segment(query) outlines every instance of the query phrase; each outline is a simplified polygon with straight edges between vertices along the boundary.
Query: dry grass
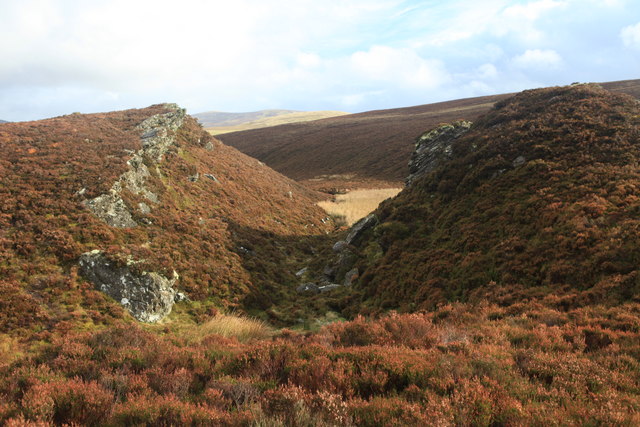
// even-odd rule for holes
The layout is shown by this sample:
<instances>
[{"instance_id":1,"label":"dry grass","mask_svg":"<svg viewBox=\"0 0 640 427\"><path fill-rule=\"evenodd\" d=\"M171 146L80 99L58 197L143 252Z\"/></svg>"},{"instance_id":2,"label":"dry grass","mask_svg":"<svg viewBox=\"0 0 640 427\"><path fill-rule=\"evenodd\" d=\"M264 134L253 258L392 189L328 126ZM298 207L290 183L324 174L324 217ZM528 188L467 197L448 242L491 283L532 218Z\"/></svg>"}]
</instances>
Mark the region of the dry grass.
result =
<instances>
[{"instance_id":1,"label":"dry grass","mask_svg":"<svg viewBox=\"0 0 640 427\"><path fill-rule=\"evenodd\" d=\"M274 333L273 329L261 320L232 314L218 314L213 318L202 324L184 331L182 335L192 342L199 342L207 336L212 335L218 335L229 338L235 337L241 342L264 339L271 337Z\"/></svg>"},{"instance_id":2,"label":"dry grass","mask_svg":"<svg viewBox=\"0 0 640 427\"><path fill-rule=\"evenodd\" d=\"M218 135L233 132L276 126L284 124L312 121L349 114L349 113L338 111L313 111L311 112L295 112L266 117L234 125L206 127L206 130L213 135Z\"/></svg>"},{"instance_id":3,"label":"dry grass","mask_svg":"<svg viewBox=\"0 0 640 427\"><path fill-rule=\"evenodd\" d=\"M381 202L398 194L403 189L399 188L386 188L382 189L367 189L355 190L343 195L336 196L334 201L322 201L317 204L329 214L336 217L343 217L347 225L351 225L367 215L378 207Z\"/></svg>"}]
</instances>

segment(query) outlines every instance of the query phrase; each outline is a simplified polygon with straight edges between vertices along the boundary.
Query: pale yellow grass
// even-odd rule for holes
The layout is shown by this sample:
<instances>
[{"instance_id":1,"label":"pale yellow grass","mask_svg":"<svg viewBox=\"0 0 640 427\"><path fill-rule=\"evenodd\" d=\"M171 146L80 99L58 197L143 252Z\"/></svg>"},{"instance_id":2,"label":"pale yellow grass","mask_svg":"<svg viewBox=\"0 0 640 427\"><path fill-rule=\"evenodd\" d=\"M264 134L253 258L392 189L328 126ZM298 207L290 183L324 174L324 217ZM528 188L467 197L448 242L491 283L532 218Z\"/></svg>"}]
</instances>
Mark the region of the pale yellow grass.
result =
<instances>
[{"instance_id":1,"label":"pale yellow grass","mask_svg":"<svg viewBox=\"0 0 640 427\"><path fill-rule=\"evenodd\" d=\"M364 217L376 209L381 202L398 194L403 189L399 188L386 188L382 189L369 189L355 190L343 195L337 195L334 201L322 201L317 204L326 211L330 215L344 218L347 225L352 225L360 219Z\"/></svg>"},{"instance_id":2,"label":"pale yellow grass","mask_svg":"<svg viewBox=\"0 0 640 427\"><path fill-rule=\"evenodd\" d=\"M259 119L240 124L228 126L221 126L207 127L206 130L213 135L218 135L232 132L269 127L286 124L310 121L339 116L349 114L349 113L338 111L314 111L312 112L300 112L288 113Z\"/></svg>"},{"instance_id":3,"label":"pale yellow grass","mask_svg":"<svg viewBox=\"0 0 640 427\"><path fill-rule=\"evenodd\" d=\"M271 327L261 320L233 314L219 314L206 322L183 331L182 335L192 342L199 342L207 336L212 335L220 335L228 338L235 337L241 342L264 339L271 337L274 332Z\"/></svg>"}]
</instances>

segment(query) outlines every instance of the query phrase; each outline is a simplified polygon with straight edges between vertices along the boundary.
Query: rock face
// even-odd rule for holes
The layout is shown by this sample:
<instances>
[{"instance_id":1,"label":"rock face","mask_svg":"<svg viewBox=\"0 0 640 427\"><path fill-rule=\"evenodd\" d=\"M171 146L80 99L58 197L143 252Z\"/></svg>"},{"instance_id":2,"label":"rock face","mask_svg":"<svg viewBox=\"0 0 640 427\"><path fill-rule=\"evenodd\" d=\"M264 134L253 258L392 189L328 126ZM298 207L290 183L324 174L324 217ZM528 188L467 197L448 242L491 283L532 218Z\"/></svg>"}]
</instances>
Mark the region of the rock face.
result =
<instances>
[{"instance_id":1,"label":"rock face","mask_svg":"<svg viewBox=\"0 0 640 427\"><path fill-rule=\"evenodd\" d=\"M129 170L122 174L119 179L115 182L109 192L84 202L85 206L99 218L111 226L121 228L133 227L138 226L120 194L125 188L135 194L140 194L154 204L159 202L157 195L150 191L145 186L146 179L150 176L147 163L159 163L171 145L175 143L175 133L182 124L186 114L185 110L181 109L176 104L168 104L165 106L173 111L167 113L155 115L142 122L138 127L141 133L142 149L138 150L127 162ZM151 209L141 209L142 213L148 213Z\"/></svg>"},{"instance_id":2,"label":"rock face","mask_svg":"<svg viewBox=\"0 0 640 427\"><path fill-rule=\"evenodd\" d=\"M174 277L169 279L155 272L145 272L141 274L134 273L128 266L117 266L100 251L96 250L81 255L79 262L81 272L84 277L93 283L96 288L119 302L139 321L153 323L161 320L170 313L176 298L176 292L172 287L178 279L178 275L174 272Z\"/></svg>"},{"instance_id":3,"label":"rock face","mask_svg":"<svg viewBox=\"0 0 640 427\"><path fill-rule=\"evenodd\" d=\"M457 121L450 124L445 124L425 133L417 139L414 152L409 163L409 175L406 180L406 185L409 186L418 178L432 171L443 161L450 159L452 154L452 142L463 135L470 129L472 122L468 121Z\"/></svg>"}]
</instances>

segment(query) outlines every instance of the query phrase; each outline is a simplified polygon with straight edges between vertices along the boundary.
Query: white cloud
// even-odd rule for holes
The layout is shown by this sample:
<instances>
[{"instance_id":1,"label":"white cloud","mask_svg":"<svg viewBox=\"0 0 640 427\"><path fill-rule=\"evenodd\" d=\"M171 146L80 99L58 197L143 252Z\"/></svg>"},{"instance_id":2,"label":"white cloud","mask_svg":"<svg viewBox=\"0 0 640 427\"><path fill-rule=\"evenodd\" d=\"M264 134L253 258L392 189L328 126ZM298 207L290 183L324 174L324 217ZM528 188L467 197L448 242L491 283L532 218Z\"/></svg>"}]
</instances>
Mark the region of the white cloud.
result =
<instances>
[{"instance_id":1,"label":"white cloud","mask_svg":"<svg viewBox=\"0 0 640 427\"><path fill-rule=\"evenodd\" d=\"M178 4L171 0L24 0L16 1L0 0L0 119L19 120L67 113L138 107L165 101L178 102L193 112L213 109L243 111L265 108L320 109L348 108L352 111L401 106L525 88L537 85L633 78L640 66L640 59L624 49L640 47L640 23L630 26L629 16L640 16L640 2L633 0L454 0L446 2L403 0L297 0L184 0Z\"/></svg>"},{"instance_id":2,"label":"white cloud","mask_svg":"<svg viewBox=\"0 0 640 427\"><path fill-rule=\"evenodd\" d=\"M559 68L562 64L563 61L561 56L554 50L546 50L534 49L525 51L523 54L516 56L513 60L514 65L519 68L523 69L546 70Z\"/></svg>"},{"instance_id":3,"label":"white cloud","mask_svg":"<svg viewBox=\"0 0 640 427\"><path fill-rule=\"evenodd\" d=\"M494 34L502 37L509 36L515 36L527 43L535 43L541 40L545 37L545 29L541 27L539 21L544 17L548 16L553 12L557 13L558 9L566 8L568 5L568 1L548 0L538 0L530 2L507 7L493 20L490 31Z\"/></svg>"},{"instance_id":4,"label":"white cloud","mask_svg":"<svg viewBox=\"0 0 640 427\"><path fill-rule=\"evenodd\" d=\"M568 2L564 1L552 0L539 0L523 4L520 4L509 7L504 10L504 17L511 19L518 20L534 21L540 18L543 14L559 7L566 6Z\"/></svg>"},{"instance_id":5,"label":"white cloud","mask_svg":"<svg viewBox=\"0 0 640 427\"><path fill-rule=\"evenodd\" d=\"M623 42L626 47L639 48L640 50L640 22L635 25L631 25L623 28L620 33L621 39L622 37Z\"/></svg>"},{"instance_id":6,"label":"white cloud","mask_svg":"<svg viewBox=\"0 0 640 427\"><path fill-rule=\"evenodd\" d=\"M441 61L422 58L412 50L404 48L396 49L386 46L374 46L367 51L359 51L351 55L350 61L351 69L359 76L372 81L383 82L392 82L400 87L417 88L435 88L448 81L450 77Z\"/></svg>"}]
</instances>

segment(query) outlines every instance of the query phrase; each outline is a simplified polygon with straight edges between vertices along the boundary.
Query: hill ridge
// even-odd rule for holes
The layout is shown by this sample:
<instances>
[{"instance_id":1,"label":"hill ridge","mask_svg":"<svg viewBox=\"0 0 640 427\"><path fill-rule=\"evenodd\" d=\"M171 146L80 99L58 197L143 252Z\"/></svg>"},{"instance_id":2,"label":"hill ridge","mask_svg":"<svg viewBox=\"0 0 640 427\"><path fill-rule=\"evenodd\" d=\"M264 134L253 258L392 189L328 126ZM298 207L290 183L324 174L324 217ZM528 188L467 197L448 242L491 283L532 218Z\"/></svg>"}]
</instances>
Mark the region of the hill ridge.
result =
<instances>
[{"instance_id":1,"label":"hill ridge","mask_svg":"<svg viewBox=\"0 0 640 427\"><path fill-rule=\"evenodd\" d=\"M222 141L264 162L285 175L304 182L315 188L330 186L331 181L346 181L345 185L370 180L389 182L392 187L404 181L407 162L413 150L413 141L426 130L440 124L462 119L471 121L490 110L494 103L510 97L513 93L469 98L423 105L366 112L326 119L322 121L282 125L270 128L230 133L219 136ZM625 80L617 82L602 83L603 87L615 92L628 93L640 99L640 80Z\"/></svg>"}]
</instances>

